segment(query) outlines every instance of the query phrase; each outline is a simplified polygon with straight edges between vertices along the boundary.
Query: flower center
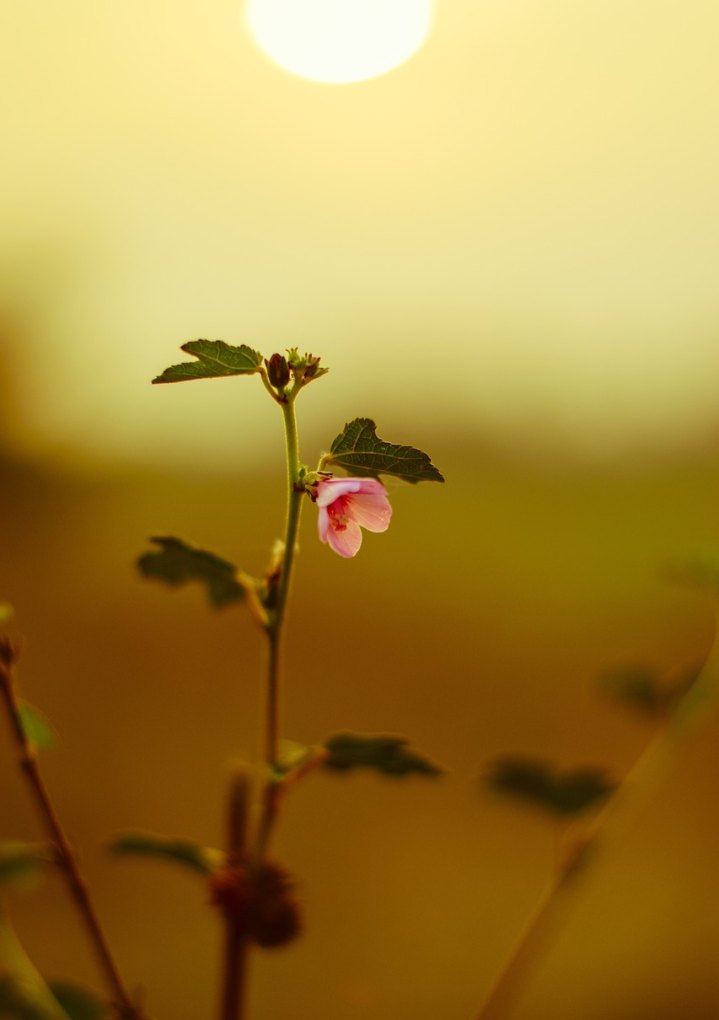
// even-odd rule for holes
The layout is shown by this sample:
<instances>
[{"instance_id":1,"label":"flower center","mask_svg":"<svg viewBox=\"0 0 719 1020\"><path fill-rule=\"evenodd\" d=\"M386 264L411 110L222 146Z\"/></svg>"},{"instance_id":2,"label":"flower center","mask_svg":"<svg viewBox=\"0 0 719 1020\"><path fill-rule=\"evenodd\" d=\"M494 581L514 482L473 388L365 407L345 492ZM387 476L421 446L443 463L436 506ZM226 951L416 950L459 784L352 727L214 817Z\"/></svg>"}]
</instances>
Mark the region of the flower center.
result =
<instances>
[{"instance_id":1,"label":"flower center","mask_svg":"<svg viewBox=\"0 0 719 1020\"><path fill-rule=\"evenodd\" d=\"M351 516L345 512L346 508L346 499L340 498L328 507L328 512L331 519L333 528L338 531L345 530L351 520Z\"/></svg>"}]
</instances>

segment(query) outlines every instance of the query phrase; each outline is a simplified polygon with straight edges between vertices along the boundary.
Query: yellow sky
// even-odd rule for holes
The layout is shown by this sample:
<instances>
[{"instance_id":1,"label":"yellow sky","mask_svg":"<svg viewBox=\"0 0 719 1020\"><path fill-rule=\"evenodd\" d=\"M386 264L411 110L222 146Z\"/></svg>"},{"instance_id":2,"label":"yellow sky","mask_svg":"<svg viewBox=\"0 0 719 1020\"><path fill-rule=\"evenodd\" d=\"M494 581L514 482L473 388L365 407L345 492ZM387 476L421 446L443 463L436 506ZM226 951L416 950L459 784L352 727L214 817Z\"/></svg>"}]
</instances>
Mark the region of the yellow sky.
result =
<instances>
[{"instance_id":1,"label":"yellow sky","mask_svg":"<svg viewBox=\"0 0 719 1020\"><path fill-rule=\"evenodd\" d=\"M318 351L333 368L331 386L315 405L319 416L384 415L395 427L417 418L460 424L504 442L609 451L697 443L717 421L719 208L716 51L719 7L708 0L544 0L437 0L433 34L415 58L391 74L362 84L331 87L300 80L278 70L254 48L238 3L102 3L86 0L46 6L7 0L0 37L0 78L4 98L0 249L3 321L0 356L18 391L14 440L25 447L110 448L123 458L187 448L201 421L215 437L213 457L224 460L237 433L256 420L260 388L243 389L243 411L233 384L205 385L159 395L146 381L176 358L179 343L198 336L248 342L266 352L295 343ZM379 356L387 363L386 379L373 371Z\"/></svg>"}]
</instances>

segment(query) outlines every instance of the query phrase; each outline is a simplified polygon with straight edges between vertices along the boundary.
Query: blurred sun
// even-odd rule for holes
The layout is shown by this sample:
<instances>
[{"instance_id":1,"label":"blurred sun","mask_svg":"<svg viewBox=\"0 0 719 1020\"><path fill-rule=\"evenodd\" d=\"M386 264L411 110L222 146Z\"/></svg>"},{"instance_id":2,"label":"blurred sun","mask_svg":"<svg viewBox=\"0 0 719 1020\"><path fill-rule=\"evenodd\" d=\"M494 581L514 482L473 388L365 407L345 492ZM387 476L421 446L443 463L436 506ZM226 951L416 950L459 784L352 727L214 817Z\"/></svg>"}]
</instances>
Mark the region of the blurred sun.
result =
<instances>
[{"instance_id":1,"label":"blurred sun","mask_svg":"<svg viewBox=\"0 0 719 1020\"><path fill-rule=\"evenodd\" d=\"M379 76L395 68L412 56L425 40L431 23L432 0L248 0L247 19L260 48L273 60L287 70L301 77L324 83L351 83Z\"/></svg>"}]
</instances>

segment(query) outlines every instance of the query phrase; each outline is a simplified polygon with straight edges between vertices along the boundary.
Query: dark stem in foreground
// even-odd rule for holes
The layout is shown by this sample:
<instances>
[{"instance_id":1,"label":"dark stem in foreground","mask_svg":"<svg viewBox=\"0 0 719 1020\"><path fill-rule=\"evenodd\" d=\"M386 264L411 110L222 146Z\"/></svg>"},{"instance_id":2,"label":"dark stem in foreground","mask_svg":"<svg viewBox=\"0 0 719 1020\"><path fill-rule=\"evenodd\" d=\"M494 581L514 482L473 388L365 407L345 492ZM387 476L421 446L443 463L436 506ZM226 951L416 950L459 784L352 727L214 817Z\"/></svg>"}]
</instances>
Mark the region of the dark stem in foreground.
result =
<instances>
[{"instance_id":1,"label":"dark stem in foreground","mask_svg":"<svg viewBox=\"0 0 719 1020\"><path fill-rule=\"evenodd\" d=\"M101 926L86 883L80 871L77 859L67 839L39 769L36 753L25 732L15 689L13 671L15 652L7 640L0 639L0 693L13 737L19 753L18 764L26 780L46 834L52 844L69 893L76 907L115 1009L123 1020L145 1020L145 1015L133 1001L118 970Z\"/></svg>"},{"instance_id":2,"label":"dark stem in foreground","mask_svg":"<svg viewBox=\"0 0 719 1020\"><path fill-rule=\"evenodd\" d=\"M246 1008L249 943L245 920L227 911L224 916L224 946L222 999L220 1016L222 1020L244 1020ZM228 806L227 834L228 868L245 867L245 856L249 784L247 774L243 767L238 767L231 781Z\"/></svg>"}]
</instances>

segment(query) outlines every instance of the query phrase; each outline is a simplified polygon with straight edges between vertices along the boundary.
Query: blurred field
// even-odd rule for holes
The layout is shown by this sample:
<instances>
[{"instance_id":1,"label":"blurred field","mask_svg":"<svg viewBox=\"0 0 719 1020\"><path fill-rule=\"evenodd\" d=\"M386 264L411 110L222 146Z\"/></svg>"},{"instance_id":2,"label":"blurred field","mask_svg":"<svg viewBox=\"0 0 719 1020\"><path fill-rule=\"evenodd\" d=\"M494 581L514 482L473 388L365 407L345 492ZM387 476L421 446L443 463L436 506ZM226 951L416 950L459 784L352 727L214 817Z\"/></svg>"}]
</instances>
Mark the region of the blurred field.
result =
<instances>
[{"instance_id":1,"label":"blurred field","mask_svg":"<svg viewBox=\"0 0 719 1020\"><path fill-rule=\"evenodd\" d=\"M512 751L544 755L561 765L600 764L622 777L651 736L651 727L597 694L596 678L606 666L640 662L671 669L701 658L711 638L710 611L698 593L665 583L661 569L691 549L716 542L717 472L710 458L631 471L529 464L438 433L431 452L447 474L447 486L396 487L394 524L385 536L368 536L357 560L345 563L318 544L308 503L293 601L283 732L309 743L342 729L405 734L449 772L442 780L394 782L367 777L317 777L295 794L281 829L280 856L298 875L307 911L307 935L298 946L259 958L253 991L258 1020L288 1016L310 1008L316 1017L471 1018L553 867L553 825L487 793L477 780L492 755ZM156 1015L190 1020L211 1010L217 934L199 883L160 864L109 861L101 847L116 830L135 828L220 841L224 768L237 755L254 755L262 653L258 637L240 609L211 615L198 592L168 593L135 577L131 564L150 533L174 532L259 570L282 518L282 476L112 472L99 466L66 471L6 458L3 466L2 593L13 601L25 643L21 672L26 696L46 711L59 733L59 746L45 756L48 777L92 880L126 972L148 989ZM712 1018L719 1006L714 979L717 827L714 805L717 726L711 725L617 851L606 858L529 991L518 1017ZM13 899L13 911L37 961L52 974L91 975L62 892L53 884ZM2 832L31 838L36 831L5 746L2 752Z\"/></svg>"}]
</instances>

